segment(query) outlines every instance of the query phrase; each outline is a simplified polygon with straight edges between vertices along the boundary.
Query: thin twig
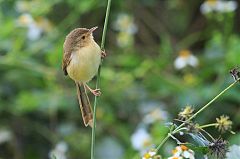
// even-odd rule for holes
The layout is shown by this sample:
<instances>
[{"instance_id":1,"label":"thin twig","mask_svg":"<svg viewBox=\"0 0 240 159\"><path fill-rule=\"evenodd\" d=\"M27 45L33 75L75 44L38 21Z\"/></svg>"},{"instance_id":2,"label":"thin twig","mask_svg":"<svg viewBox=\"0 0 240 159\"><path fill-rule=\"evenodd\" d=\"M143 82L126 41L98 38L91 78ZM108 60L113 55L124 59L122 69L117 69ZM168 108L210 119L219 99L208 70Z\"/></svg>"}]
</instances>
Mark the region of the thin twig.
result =
<instances>
[{"instance_id":1,"label":"thin twig","mask_svg":"<svg viewBox=\"0 0 240 159\"><path fill-rule=\"evenodd\" d=\"M94 101L93 118L93 126L92 131L91 148L91 159L94 159L95 157L95 141L96 125L96 111L98 102L98 98L99 97L95 96ZM101 46L101 50L104 50L105 41L106 37L106 34L108 22L109 14L110 12L111 0L108 0L106 12L104 25L102 37ZM99 88L100 84L101 65L100 64L98 71L96 84L96 88Z\"/></svg>"}]
</instances>

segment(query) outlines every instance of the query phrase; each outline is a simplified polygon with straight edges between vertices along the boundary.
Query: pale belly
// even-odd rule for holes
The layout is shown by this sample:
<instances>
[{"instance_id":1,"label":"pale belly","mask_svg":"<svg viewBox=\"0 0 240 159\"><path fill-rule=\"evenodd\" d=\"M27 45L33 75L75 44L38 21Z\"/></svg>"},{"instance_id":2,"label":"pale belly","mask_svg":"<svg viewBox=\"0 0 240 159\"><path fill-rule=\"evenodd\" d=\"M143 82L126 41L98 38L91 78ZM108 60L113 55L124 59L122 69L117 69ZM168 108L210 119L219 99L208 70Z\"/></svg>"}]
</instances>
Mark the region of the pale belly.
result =
<instances>
[{"instance_id":1,"label":"pale belly","mask_svg":"<svg viewBox=\"0 0 240 159\"><path fill-rule=\"evenodd\" d=\"M77 81L85 83L91 80L96 74L98 70L101 60L101 50L97 44L96 44L82 48L81 49L77 51L72 53L71 61L70 62L67 68L68 75L74 80Z\"/></svg>"}]
</instances>

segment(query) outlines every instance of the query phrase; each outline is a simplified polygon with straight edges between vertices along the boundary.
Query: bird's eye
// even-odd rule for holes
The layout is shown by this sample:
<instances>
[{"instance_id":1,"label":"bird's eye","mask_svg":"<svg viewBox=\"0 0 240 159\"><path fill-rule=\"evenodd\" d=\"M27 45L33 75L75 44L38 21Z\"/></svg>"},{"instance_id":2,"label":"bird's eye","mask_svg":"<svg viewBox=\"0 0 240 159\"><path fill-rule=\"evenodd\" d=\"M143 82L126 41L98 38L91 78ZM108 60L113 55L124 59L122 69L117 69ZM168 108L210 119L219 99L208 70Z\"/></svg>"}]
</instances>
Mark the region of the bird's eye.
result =
<instances>
[{"instance_id":1,"label":"bird's eye","mask_svg":"<svg viewBox=\"0 0 240 159\"><path fill-rule=\"evenodd\" d=\"M83 41L85 38L85 36L82 36Z\"/></svg>"}]
</instances>

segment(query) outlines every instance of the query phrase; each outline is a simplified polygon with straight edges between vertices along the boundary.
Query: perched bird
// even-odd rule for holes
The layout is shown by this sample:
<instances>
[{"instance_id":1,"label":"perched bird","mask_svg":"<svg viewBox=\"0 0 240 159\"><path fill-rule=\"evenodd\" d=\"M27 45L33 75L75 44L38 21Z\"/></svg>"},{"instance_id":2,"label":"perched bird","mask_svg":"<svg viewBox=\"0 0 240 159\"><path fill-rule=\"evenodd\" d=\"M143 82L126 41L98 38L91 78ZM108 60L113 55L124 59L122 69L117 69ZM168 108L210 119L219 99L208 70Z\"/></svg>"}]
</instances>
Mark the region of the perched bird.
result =
<instances>
[{"instance_id":1,"label":"perched bird","mask_svg":"<svg viewBox=\"0 0 240 159\"><path fill-rule=\"evenodd\" d=\"M82 115L83 120L85 125L86 126L90 125L92 128L93 120L93 115L91 106L86 90L86 88L96 96L98 96L101 94L100 89L91 89L87 84L96 74L98 70L99 66L101 62L101 57L105 57L106 53L100 49L99 45L94 41L93 33L98 27L94 27L90 29L82 28L77 28L73 30L66 36L65 41L63 47L63 52L62 69L65 75L68 75L73 81L74 79L77 89L78 99Z\"/></svg>"}]
</instances>

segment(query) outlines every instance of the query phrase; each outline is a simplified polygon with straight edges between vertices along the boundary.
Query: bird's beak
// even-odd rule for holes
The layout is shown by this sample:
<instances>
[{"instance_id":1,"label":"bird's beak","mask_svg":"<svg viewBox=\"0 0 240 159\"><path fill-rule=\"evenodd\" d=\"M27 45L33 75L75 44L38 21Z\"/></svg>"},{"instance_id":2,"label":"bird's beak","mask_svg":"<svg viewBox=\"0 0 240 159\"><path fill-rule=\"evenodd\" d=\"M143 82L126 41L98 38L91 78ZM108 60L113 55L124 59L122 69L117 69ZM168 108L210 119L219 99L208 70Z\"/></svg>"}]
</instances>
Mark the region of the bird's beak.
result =
<instances>
[{"instance_id":1,"label":"bird's beak","mask_svg":"<svg viewBox=\"0 0 240 159\"><path fill-rule=\"evenodd\" d=\"M89 29L89 33L93 33L98 27L99 26L94 26L96 27L91 27L93 28Z\"/></svg>"}]
</instances>

